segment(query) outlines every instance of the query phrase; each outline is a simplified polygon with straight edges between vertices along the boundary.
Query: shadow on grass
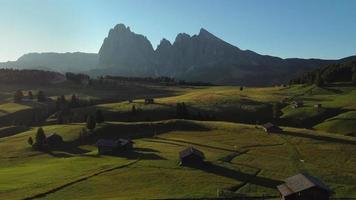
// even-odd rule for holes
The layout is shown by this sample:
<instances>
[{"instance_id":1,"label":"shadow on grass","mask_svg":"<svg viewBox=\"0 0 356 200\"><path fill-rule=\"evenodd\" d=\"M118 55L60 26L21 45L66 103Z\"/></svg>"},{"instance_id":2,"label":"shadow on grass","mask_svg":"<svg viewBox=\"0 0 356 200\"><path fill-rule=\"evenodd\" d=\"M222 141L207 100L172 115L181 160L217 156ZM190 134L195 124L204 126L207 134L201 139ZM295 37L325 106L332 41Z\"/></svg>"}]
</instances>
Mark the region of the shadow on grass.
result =
<instances>
[{"instance_id":1,"label":"shadow on grass","mask_svg":"<svg viewBox=\"0 0 356 200\"><path fill-rule=\"evenodd\" d=\"M311 139L328 142L331 142L345 144L350 144L355 145L356 143L356 141L339 138L330 137L321 135L316 135L301 133L294 132L288 131L282 131L284 132L280 134L282 134L297 137L299 137Z\"/></svg>"},{"instance_id":2,"label":"shadow on grass","mask_svg":"<svg viewBox=\"0 0 356 200\"><path fill-rule=\"evenodd\" d=\"M207 162L203 165L195 166L189 166L193 168L194 168L210 173L225 177L234 179L239 181L251 183L252 184L261 186L269 188L276 188L276 186L281 184L283 183L282 181L268 178L261 177L249 174L244 173L239 171L237 171L217 165L214 164L209 162Z\"/></svg>"},{"instance_id":3,"label":"shadow on grass","mask_svg":"<svg viewBox=\"0 0 356 200\"><path fill-rule=\"evenodd\" d=\"M121 152L115 153L103 154L107 156L118 157L125 158L131 160L166 160L166 159L154 153L147 152L131 151L124 151L126 152Z\"/></svg>"},{"instance_id":4,"label":"shadow on grass","mask_svg":"<svg viewBox=\"0 0 356 200\"><path fill-rule=\"evenodd\" d=\"M213 146L202 144L192 142L181 140L174 139L170 139L158 137L158 139L163 140L175 142L184 143L191 145L193 145L209 148L217 150L227 151L230 152L235 153L236 151L231 149L220 147Z\"/></svg>"}]
</instances>

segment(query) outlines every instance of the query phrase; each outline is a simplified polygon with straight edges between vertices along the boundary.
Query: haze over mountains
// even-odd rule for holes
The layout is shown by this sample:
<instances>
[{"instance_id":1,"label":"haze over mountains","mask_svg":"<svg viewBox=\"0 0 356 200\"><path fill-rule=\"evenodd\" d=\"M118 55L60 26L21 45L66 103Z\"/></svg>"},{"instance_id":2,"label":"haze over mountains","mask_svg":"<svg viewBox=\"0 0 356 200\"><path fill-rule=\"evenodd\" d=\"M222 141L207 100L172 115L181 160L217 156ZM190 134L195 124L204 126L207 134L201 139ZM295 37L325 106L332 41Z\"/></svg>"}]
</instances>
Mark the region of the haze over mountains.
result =
<instances>
[{"instance_id":1,"label":"haze over mountains","mask_svg":"<svg viewBox=\"0 0 356 200\"><path fill-rule=\"evenodd\" d=\"M269 85L283 83L297 76L302 73L319 67L338 62L338 60L304 59L286 59L265 55L261 55L249 50L242 50L226 42L202 28L197 35L190 36L184 33L179 33L173 43L163 38L155 50L151 43L145 36L133 32L123 24L119 24L110 30L101 47L98 54L73 53L59 54L54 53L34 54L26 54L14 62L3 63L1 66L25 68L42 68L60 71L85 72L92 75L102 75L139 76L143 77L150 76L167 76L182 80L211 82L216 84L247 85Z\"/></svg>"}]
</instances>

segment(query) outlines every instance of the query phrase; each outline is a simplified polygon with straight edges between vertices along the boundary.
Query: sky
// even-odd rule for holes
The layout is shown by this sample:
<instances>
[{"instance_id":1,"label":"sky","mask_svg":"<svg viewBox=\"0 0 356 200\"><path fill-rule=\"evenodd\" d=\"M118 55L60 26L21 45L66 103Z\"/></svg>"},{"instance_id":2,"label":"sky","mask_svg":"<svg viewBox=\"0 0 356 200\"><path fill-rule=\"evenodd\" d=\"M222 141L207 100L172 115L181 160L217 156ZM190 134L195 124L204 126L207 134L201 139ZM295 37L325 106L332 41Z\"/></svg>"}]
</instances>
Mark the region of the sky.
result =
<instances>
[{"instance_id":1,"label":"sky","mask_svg":"<svg viewBox=\"0 0 356 200\"><path fill-rule=\"evenodd\" d=\"M155 48L163 37L173 42L177 34L183 32L193 35L198 33L202 27L222 39L242 49L249 49L261 54L277 56L284 58L296 57L305 58L313 58L336 59L356 54L356 0L351 0L58 0L0 0L0 61L15 60L23 54L31 52L80 52L97 53L109 30L117 24L122 23L130 27L132 31L145 35Z\"/></svg>"}]
</instances>

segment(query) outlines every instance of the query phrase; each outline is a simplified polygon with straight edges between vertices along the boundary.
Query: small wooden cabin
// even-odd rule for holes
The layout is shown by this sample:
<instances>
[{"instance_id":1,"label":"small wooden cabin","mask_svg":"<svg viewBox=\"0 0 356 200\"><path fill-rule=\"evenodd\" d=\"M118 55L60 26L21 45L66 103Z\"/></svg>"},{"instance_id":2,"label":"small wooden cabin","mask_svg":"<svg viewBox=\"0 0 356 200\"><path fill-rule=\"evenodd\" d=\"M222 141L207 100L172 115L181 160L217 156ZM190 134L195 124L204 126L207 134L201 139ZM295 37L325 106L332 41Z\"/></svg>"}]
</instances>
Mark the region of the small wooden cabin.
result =
<instances>
[{"instance_id":1,"label":"small wooden cabin","mask_svg":"<svg viewBox=\"0 0 356 200\"><path fill-rule=\"evenodd\" d=\"M302 100L296 100L294 101L293 101L291 105L292 105L293 108L296 108L303 107L304 103Z\"/></svg>"},{"instance_id":2,"label":"small wooden cabin","mask_svg":"<svg viewBox=\"0 0 356 200\"><path fill-rule=\"evenodd\" d=\"M146 98L145 100L145 104L153 104L154 103L154 99L152 98Z\"/></svg>"},{"instance_id":3,"label":"small wooden cabin","mask_svg":"<svg viewBox=\"0 0 356 200\"><path fill-rule=\"evenodd\" d=\"M282 131L283 130L279 127L270 122L263 124L262 127L265 132L270 133L274 132L277 133Z\"/></svg>"},{"instance_id":4,"label":"small wooden cabin","mask_svg":"<svg viewBox=\"0 0 356 200\"><path fill-rule=\"evenodd\" d=\"M320 104L315 104L314 107L317 108L321 108L322 106L322 104L318 103Z\"/></svg>"},{"instance_id":5,"label":"small wooden cabin","mask_svg":"<svg viewBox=\"0 0 356 200\"><path fill-rule=\"evenodd\" d=\"M50 146L59 146L63 144L63 138L59 135L55 133L52 133L54 134L50 134L47 138L46 136L46 144Z\"/></svg>"},{"instance_id":6,"label":"small wooden cabin","mask_svg":"<svg viewBox=\"0 0 356 200\"><path fill-rule=\"evenodd\" d=\"M125 139L111 140L101 139L96 142L97 149L98 147L98 153L101 155L105 155L103 154L110 155L114 155L119 153L122 152L128 151L133 149L133 142L130 140Z\"/></svg>"},{"instance_id":7,"label":"small wooden cabin","mask_svg":"<svg viewBox=\"0 0 356 200\"><path fill-rule=\"evenodd\" d=\"M205 156L204 153L193 147L189 147L179 152L180 165L187 165L185 166L194 165L200 165L204 163Z\"/></svg>"},{"instance_id":8,"label":"small wooden cabin","mask_svg":"<svg viewBox=\"0 0 356 200\"><path fill-rule=\"evenodd\" d=\"M332 192L326 185L316 178L306 174L301 173L286 179L285 178L285 183L278 186L277 187L278 191L280 192L280 196L282 200L328 200Z\"/></svg>"}]
</instances>

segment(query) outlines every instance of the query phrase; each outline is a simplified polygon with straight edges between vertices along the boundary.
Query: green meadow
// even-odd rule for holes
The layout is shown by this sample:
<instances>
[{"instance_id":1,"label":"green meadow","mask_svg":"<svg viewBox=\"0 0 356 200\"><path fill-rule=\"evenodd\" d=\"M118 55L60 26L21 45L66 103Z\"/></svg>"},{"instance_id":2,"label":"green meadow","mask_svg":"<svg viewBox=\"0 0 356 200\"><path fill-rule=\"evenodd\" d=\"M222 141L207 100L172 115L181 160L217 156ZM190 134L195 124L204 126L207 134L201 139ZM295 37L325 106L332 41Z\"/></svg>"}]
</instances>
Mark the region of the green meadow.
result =
<instances>
[{"instance_id":1,"label":"green meadow","mask_svg":"<svg viewBox=\"0 0 356 200\"><path fill-rule=\"evenodd\" d=\"M30 137L34 137L38 127L32 126L9 133L4 133L14 126L8 126L0 128L0 199L173 199L215 198L219 195L238 196L271 196L271 199L277 199L279 194L275 187L286 178L301 172L306 172L323 180L334 192L333 197L347 198L356 198L356 155L356 139L354 134L356 130L356 88L349 86L334 86L321 88L314 86L297 85L290 87L245 88L241 91L239 87L170 87L151 88L151 93L139 95L131 103L127 101L130 95L119 93L115 96L107 89L96 95L89 89L85 89L78 96L85 98L95 98L99 100L109 98L104 93L112 95L113 102L100 103L93 106L72 109L76 118L83 119L84 114L92 114L98 109L103 111L106 121L98 125L85 141L80 140L80 132L86 125L81 121L64 124L46 125L42 126L46 134L57 133L63 137L66 145L61 148L44 152L33 150L26 140ZM111 139L124 138L133 138L135 151L127 154L116 156L103 156L98 154L95 142L101 138ZM178 152L189 146L193 146L204 152L207 164L203 167L184 167L179 165ZM19 115L25 110L38 108L33 104L16 104L5 100L0 106L0 117ZM283 134L266 134L258 124L271 120L283 128ZM183 102L187 105L191 119L176 119L176 104ZM293 109L289 103L296 99L304 101L304 107ZM278 119L272 119L273 104L279 104L280 115ZM144 104L144 98L149 96L155 97L155 104ZM78 90L74 89L59 93L69 97ZM53 92L47 91L54 99L57 95ZM315 104L322 104L321 108L314 107ZM134 105L137 112L131 112Z\"/></svg>"}]
</instances>

